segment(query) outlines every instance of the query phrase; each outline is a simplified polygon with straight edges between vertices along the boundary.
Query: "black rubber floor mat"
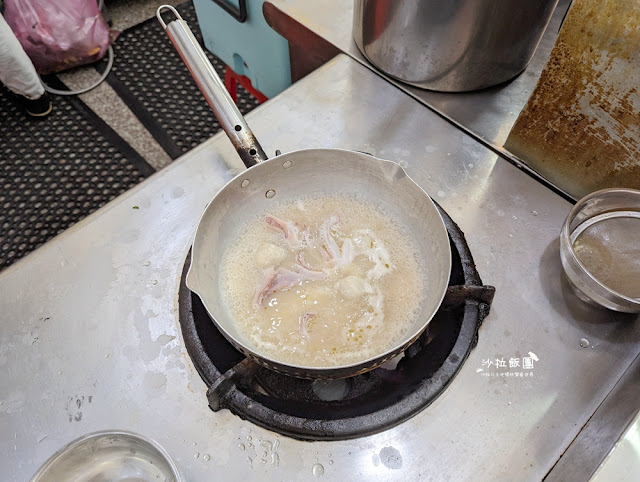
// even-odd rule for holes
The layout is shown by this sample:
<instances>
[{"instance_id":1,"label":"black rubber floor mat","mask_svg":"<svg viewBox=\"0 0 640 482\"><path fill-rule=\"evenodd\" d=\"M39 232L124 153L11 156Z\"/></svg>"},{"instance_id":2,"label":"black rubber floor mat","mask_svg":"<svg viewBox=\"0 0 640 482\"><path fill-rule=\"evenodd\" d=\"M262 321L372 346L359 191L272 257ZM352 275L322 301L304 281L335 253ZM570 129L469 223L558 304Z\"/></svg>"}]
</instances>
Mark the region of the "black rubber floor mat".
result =
<instances>
[{"instance_id":1,"label":"black rubber floor mat","mask_svg":"<svg viewBox=\"0 0 640 482\"><path fill-rule=\"evenodd\" d=\"M0 86L0 270L8 266L136 184L155 171L140 156L76 97L53 96L54 107L51 114L41 120L30 120L15 103L12 95L4 86Z\"/></svg>"},{"instance_id":2,"label":"black rubber floor mat","mask_svg":"<svg viewBox=\"0 0 640 482\"><path fill-rule=\"evenodd\" d=\"M220 130L219 125L172 44L155 17L123 32L114 44L115 58L113 69L107 78L108 82L150 132L172 159L176 158L203 142ZM202 45L200 30L192 2L187 2L176 7ZM237 98L239 109L244 115L258 105L257 100L242 87L238 86ZM224 78L225 64L207 51L207 55L219 75ZM104 60L96 67L101 73L107 64Z\"/></svg>"}]
</instances>

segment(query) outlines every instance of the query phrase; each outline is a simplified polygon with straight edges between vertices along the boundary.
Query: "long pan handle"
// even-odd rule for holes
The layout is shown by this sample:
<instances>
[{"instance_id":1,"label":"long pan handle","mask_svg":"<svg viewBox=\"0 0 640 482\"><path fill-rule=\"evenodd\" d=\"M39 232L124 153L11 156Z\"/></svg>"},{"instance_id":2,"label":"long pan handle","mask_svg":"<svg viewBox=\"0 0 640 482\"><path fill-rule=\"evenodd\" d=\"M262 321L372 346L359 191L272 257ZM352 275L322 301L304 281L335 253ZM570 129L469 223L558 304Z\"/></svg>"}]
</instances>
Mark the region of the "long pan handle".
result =
<instances>
[{"instance_id":1,"label":"long pan handle","mask_svg":"<svg viewBox=\"0 0 640 482\"><path fill-rule=\"evenodd\" d=\"M169 5L163 5L158 8L156 15L212 110L246 166L249 167L268 159L259 143L221 81L187 24L182 18L175 8ZM171 10L177 19L166 24L160 14L165 9Z\"/></svg>"}]
</instances>

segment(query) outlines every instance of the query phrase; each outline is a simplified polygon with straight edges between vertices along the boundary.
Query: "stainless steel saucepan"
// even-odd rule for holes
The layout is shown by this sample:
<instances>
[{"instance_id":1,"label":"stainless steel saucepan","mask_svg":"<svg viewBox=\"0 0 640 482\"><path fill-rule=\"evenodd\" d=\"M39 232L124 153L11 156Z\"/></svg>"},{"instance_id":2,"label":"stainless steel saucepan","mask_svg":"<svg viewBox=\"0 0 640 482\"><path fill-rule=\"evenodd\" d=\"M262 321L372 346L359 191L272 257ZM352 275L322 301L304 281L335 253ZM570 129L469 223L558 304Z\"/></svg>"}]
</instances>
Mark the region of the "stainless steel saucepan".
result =
<instances>
[{"instance_id":1,"label":"stainless steel saucepan","mask_svg":"<svg viewBox=\"0 0 640 482\"><path fill-rule=\"evenodd\" d=\"M263 366L279 372L303 378L329 379L351 376L371 370L401 353L424 331L443 300L451 272L451 251L445 225L432 200L396 163L375 158L367 154L341 149L307 149L283 154L268 160L186 23L173 7L164 5L158 9L157 16L213 111L248 169L234 178L218 192L205 209L197 229L192 248L192 259L186 282L189 289L198 294L217 328L236 348ZM332 193L356 195L380 207L399 221L418 243L419 250L426 263L428 284L421 311L404 337L387 350L352 364L327 368L286 363L265 355L260 348L242 338L225 300L225 295L220 285L220 267L226 249L236 243L239 233L249 220L283 202L312 194L328 194ZM166 24L160 15L165 8L175 13L176 19Z\"/></svg>"}]
</instances>

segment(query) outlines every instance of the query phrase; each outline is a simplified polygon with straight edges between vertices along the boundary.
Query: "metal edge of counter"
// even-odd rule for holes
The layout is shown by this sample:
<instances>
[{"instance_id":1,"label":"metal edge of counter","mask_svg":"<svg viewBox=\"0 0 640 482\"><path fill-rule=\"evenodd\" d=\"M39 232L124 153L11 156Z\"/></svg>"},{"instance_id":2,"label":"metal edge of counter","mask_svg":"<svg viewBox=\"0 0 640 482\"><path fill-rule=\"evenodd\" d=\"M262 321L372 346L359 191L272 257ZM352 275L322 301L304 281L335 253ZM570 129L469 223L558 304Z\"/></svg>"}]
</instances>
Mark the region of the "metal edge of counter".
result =
<instances>
[{"instance_id":1,"label":"metal edge of counter","mask_svg":"<svg viewBox=\"0 0 640 482\"><path fill-rule=\"evenodd\" d=\"M573 480L589 480L595 473L617 442L624 434L630 422L636 414L640 405L640 354L634 361L591 417L568 448L545 477L545 482L551 482Z\"/></svg>"}]
</instances>

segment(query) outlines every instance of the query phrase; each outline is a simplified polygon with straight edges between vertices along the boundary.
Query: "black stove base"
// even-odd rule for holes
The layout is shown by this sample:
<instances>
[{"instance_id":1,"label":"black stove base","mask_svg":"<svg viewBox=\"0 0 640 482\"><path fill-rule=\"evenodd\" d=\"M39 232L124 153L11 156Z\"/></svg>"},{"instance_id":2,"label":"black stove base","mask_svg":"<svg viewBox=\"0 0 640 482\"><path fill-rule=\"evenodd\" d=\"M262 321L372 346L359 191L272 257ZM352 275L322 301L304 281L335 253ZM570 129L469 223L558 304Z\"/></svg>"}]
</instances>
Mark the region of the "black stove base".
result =
<instances>
[{"instance_id":1,"label":"black stove base","mask_svg":"<svg viewBox=\"0 0 640 482\"><path fill-rule=\"evenodd\" d=\"M226 408L242 418L279 433L303 440L338 440L355 438L379 432L399 424L428 406L451 382L477 342L479 327L489 311L495 288L482 284L463 234L450 217L439 207L448 231L452 250L452 271L445 300L421 337L407 349L395 367L381 367L364 374L334 382L303 380L274 372L256 364L234 348L217 329L210 319L200 299L186 287L185 281L190 259L186 260L179 292L180 323L187 350L202 378L208 386L207 397L210 407L215 411Z\"/></svg>"}]
</instances>

